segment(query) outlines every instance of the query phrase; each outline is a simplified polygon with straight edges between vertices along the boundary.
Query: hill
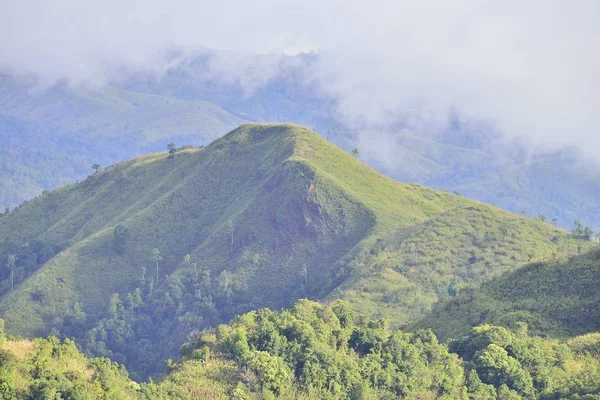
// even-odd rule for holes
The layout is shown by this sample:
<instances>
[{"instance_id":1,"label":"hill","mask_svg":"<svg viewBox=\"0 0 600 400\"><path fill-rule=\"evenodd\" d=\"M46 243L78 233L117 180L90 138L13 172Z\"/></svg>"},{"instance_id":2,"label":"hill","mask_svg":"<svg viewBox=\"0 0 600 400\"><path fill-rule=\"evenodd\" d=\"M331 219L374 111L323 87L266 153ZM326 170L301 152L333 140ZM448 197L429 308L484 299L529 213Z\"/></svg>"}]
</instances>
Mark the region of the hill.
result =
<instances>
[{"instance_id":1,"label":"hill","mask_svg":"<svg viewBox=\"0 0 600 400\"><path fill-rule=\"evenodd\" d=\"M160 373L163 358L171 357L190 332L227 321L236 315L262 307L280 308L291 305L297 298L308 297L325 300L346 299L365 315L391 317L395 326L407 324L425 315L438 301L454 295L464 286L474 285L528 261L591 246L590 242L576 241L557 228L457 196L415 185L400 184L374 171L309 130L295 125L246 124L204 148L173 149L172 154L157 153L120 164L92 175L79 184L66 186L26 203L0 218L1 293L0 311L11 333L32 337L51 334L74 338L89 352L126 363L134 376Z\"/></svg>"},{"instance_id":2,"label":"hill","mask_svg":"<svg viewBox=\"0 0 600 400\"><path fill-rule=\"evenodd\" d=\"M538 150L518 143L507 143L488 127L475 121L462 121L453 115L441 132L416 132L399 121L395 129L386 131L380 127L345 127L343 121L336 120L336 99L327 96L317 82L306 77L318 61L319 54L304 54L275 58L264 55L211 52L194 56L159 76L141 73L105 86L55 84L49 87L41 82L8 75L0 75L0 141L8 145L0 147L0 205L13 207L59 185L85 178L93 164L108 165L153 151L163 150L167 143L205 145L245 121L293 122L309 126L348 151L358 146L367 164L398 180L458 192L469 197L534 217L543 214L563 228L571 228L574 220L580 220L597 231L600 227L594 204L600 189L600 176L592 164L567 150L558 154L538 154ZM241 63L247 67L241 76L222 76L214 66Z\"/></svg>"},{"instance_id":3,"label":"hill","mask_svg":"<svg viewBox=\"0 0 600 400\"><path fill-rule=\"evenodd\" d=\"M49 88L43 88L40 82L0 74L0 140L4 145L0 150L0 201L3 206L13 206L37 196L43 191L83 178L89 173L91 165L98 163L105 166L155 150L162 150L169 141L197 145L206 144L229 131L244 121L211 103L204 101L186 101L160 95L137 93L114 87L71 87L59 85Z\"/></svg>"},{"instance_id":4,"label":"hill","mask_svg":"<svg viewBox=\"0 0 600 400\"><path fill-rule=\"evenodd\" d=\"M416 328L428 327L432 329L442 338L458 338L468 333L470 327L485 323L513 327L521 323L526 323L530 332L534 334L561 338L599 331L600 327L600 251L596 249L584 254L567 258L530 264L513 272L508 273L484 283L480 287L464 291L461 295L441 306L423 320L416 324Z\"/></svg>"},{"instance_id":5,"label":"hill","mask_svg":"<svg viewBox=\"0 0 600 400\"><path fill-rule=\"evenodd\" d=\"M596 211L596 200L600 194L600 175L594 167L572 155L563 154L543 157L538 159L506 166L492 173L474 176L457 184L454 189L467 196L487 202L518 212L522 210L531 215L544 214L548 219L556 218L560 225L571 228L573 221L584 218L587 224L595 228L600 227L600 218Z\"/></svg>"}]
</instances>

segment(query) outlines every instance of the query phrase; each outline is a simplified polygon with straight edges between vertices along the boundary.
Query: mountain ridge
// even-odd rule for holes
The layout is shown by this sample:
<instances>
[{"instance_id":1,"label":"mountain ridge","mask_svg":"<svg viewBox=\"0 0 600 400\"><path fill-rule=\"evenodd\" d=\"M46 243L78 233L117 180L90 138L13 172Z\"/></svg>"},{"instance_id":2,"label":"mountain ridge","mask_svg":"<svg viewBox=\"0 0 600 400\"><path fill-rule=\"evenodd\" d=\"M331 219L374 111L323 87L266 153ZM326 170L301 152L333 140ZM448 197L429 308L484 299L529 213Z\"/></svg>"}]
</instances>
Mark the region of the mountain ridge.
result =
<instances>
[{"instance_id":1,"label":"mountain ridge","mask_svg":"<svg viewBox=\"0 0 600 400\"><path fill-rule=\"evenodd\" d=\"M76 339L88 352L117 360L143 376L159 373L161 360L172 356L191 331L216 325L253 309L286 307L302 296L323 300L346 299L367 316L392 318L395 326L405 325L426 314L438 302L463 288L525 263L533 248L538 258L557 251L570 252L589 243L576 241L555 227L458 196L413 184L402 184L375 171L306 128L291 124L244 124L205 148L174 149L173 154L157 153L125 162L90 176L84 182L60 188L23 205L0 219L0 256L4 265L15 264L0 271L1 312L11 333L33 336L57 335ZM147 343L142 349L132 345L140 341ZM437 241L448 248L439 252Z\"/></svg>"}]
</instances>

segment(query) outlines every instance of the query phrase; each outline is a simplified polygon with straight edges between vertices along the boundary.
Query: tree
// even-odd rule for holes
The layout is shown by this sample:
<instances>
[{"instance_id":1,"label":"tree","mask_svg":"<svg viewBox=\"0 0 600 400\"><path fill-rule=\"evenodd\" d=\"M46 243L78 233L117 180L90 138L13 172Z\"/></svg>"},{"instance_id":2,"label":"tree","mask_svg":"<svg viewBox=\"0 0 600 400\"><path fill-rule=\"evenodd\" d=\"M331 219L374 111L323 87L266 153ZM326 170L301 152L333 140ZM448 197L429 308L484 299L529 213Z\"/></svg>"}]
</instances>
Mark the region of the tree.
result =
<instances>
[{"instance_id":1,"label":"tree","mask_svg":"<svg viewBox=\"0 0 600 400\"><path fill-rule=\"evenodd\" d=\"M3 367L0 371L0 398L8 400L15 400L17 399L12 378L8 370Z\"/></svg>"},{"instance_id":2,"label":"tree","mask_svg":"<svg viewBox=\"0 0 600 400\"><path fill-rule=\"evenodd\" d=\"M215 293L218 297L222 297L225 301L226 304L230 304L233 293L233 274L227 270L223 270L216 278L215 287Z\"/></svg>"},{"instance_id":3,"label":"tree","mask_svg":"<svg viewBox=\"0 0 600 400\"><path fill-rule=\"evenodd\" d=\"M167 148L169 152L169 155L172 155L176 153L177 152L177 148L176 144L171 142L167 144Z\"/></svg>"},{"instance_id":4,"label":"tree","mask_svg":"<svg viewBox=\"0 0 600 400\"><path fill-rule=\"evenodd\" d=\"M114 235L113 242L115 248L119 254L123 254L124 250L125 250L126 240L129 236L129 231L127 227L122 224L118 224L113 231L113 237Z\"/></svg>"},{"instance_id":5,"label":"tree","mask_svg":"<svg viewBox=\"0 0 600 400\"><path fill-rule=\"evenodd\" d=\"M152 249L151 258L154 263L155 261L156 267L156 281L158 285L159 279L159 262L164 259L163 258L159 249L158 248L154 248Z\"/></svg>"},{"instance_id":6,"label":"tree","mask_svg":"<svg viewBox=\"0 0 600 400\"><path fill-rule=\"evenodd\" d=\"M253 351L248 358L248 366L257 376L261 389L265 388L272 391L277 395L281 394L288 384L291 374L284 361L280 358L272 355L264 351Z\"/></svg>"},{"instance_id":7,"label":"tree","mask_svg":"<svg viewBox=\"0 0 600 400\"><path fill-rule=\"evenodd\" d=\"M551 222L556 228L557 224L557 218L553 218L551 221Z\"/></svg>"},{"instance_id":8,"label":"tree","mask_svg":"<svg viewBox=\"0 0 600 400\"><path fill-rule=\"evenodd\" d=\"M16 260L16 255L14 254L9 254L7 257L7 267L10 272L11 282L11 291L14 290L14 272Z\"/></svg>"},{"instance_id":9,"label":"tree","mask_svg":"<svg viewBox=\"0 0 600 400\"><path fill-rule=\"evenodd\" d=\"M540 214L538 217L538 220L542 221L540 222L545 222L547 218L544 214Z\"/></svg>"},{"instance_id":10,"label":"tree","mask_svg":"<svg viewBox=\"0 0 600 400\"><path fill-rule=\"evenodd\" d=\"M521 366L517 360L509 355L505 349L497 345L492 343L486 349L479 351L475 354L474 363L477 373L483 382L499 387L504 384L522 394L528 396L533 393L533 382L529 373L521 368Z\"/></svg>"},{"instance_id":11,"label":"tree","mask_svg":"<svg viewBox=\"0 0 600 400\"><path fill-rule=\"evenodd\" d=\"M101 167L101 165L97 163L94 164L90 167L95 170L95 173L98 173Z\"/></svg>"},{"instance_id":12,"label":"tree","mask_svg":"<svg viewBox=\"0 0 600 400\"><path fill-rule=\"evenodd\" d=\"M172 143L168 143L167 146L168 152L169 154L167 158L171 163L172 171L173 173L174 168L175 154L176 154L178 150L176 144L171 142Z\"/></svg>"},{"instance_id":13,"label":"tree","mask_svg":"<svg viewBox=\"0 0 600 400\"><path fill-rule=\"evenodd\" d=\"M354 148L352 151L352 153L355 158L359 158L360 156L360 150L359 152L358 148Z\"/></svg>"},{"instance_id":14,"label":"tree","mask_svg":"<svg viewBox=\"0 0 600 400\"><path fill-rule=\"evenodd\" d=\"M574 228L571 233L574 238L579 239L587 240L591 240L594 233L589 227L585 226L579 221L574 221Z\"/></svg>"},{"instance_id":15,"label":"tree","mask_svg":"<svg viewBox=\"0 0 600 400\"><path fill-rule=\"evenodd\" d=\"M235 228L233 223L230 219L227 223L227 230L230 235L231 241L230 245L232 249L233 248L234 240L234 232Z\"/></svg>"},{"instance_id":16,"label":"tree","mask_svg":"<svg viewBox=\"0 0 600 400\"><path fill-rule=\"evenodd\" d=\"M583 238L586 240L591 240L594 234L593 230L591 228L587 227L584 228Z\"/></svg>"},{"instance_id":17,"label":"tree","mask_svg":"<svg viewBox=\"0 0 600 400\"><path fill-rule=\"evenodd\" d=\"M307 265L305 264L303 264L301 268L300 275L301 278L303 282L304 288L306 291L308 288L308 274Z\"/></svg>"}]
</instances>

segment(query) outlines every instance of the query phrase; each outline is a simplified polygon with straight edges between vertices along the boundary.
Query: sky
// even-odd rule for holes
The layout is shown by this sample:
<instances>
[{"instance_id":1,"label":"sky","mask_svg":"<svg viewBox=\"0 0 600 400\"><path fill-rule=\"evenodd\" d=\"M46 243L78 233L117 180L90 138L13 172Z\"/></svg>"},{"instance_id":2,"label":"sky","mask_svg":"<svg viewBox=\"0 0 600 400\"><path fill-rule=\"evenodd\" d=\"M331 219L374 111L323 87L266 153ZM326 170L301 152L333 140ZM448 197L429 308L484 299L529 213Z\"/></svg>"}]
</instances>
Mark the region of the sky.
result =
<instances>
[{"instance_id":1,"label":"sky","mask_svg":"<svg viewBox=\"0 0 600 400\"><path fill-rule=\"evenodd\" d=\"M491 126L507 138L517 138L543 150L571 147L596 160L600 160L600 96L600 24L600 2L596 0L559 1L555 0L503 1L465 0L444 1L270 0L241 1L145 0L0 0L0 68L15 73L38 76L48 82L65 80L73 84L104 84L118 78L125 71L149 71L160 75L178 61L164 59L165 49L176 48L191 52L212 49L272 54L275 61L280 54L317 51L320 60L308 73L308 78L317 81L324 93L337 100L339 117L350 125L390 126L400 120L415 133L434 131L446 123L450 113ZM213 65L223 80L235 76L252 90L278 75L276 61L250 70L241 62L221 62Z\"/></svg>"}]
</instances>

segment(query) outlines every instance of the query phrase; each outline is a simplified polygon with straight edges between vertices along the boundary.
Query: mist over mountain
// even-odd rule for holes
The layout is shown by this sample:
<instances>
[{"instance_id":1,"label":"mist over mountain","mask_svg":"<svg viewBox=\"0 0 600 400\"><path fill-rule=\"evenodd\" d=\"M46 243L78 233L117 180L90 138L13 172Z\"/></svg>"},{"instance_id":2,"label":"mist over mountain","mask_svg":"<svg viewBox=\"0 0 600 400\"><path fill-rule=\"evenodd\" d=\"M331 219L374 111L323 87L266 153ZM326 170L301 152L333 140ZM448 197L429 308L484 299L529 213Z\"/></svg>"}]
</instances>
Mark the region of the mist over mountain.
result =
<instances>
[{"instance_id":1,"label":"mist over mountain","mask_svg":"<svg viewBox=\"0 0 600 400\"><path fill-rule=\"evenodd\" d=\"M507 400L600 400L600 225L599 54L598 1L462 1L290 1L92 0L4 0L0 8L0 399L49 399L390 400L394 399Z\"/></svg>"},{"instance_id":2,"label":"mist over mountain","mask_svg":"<svg viewBox=\"0 0 600 400\"><path fill-rule=\"evenodd\" d=\"M508 140L489 124L466 120L456 112L450 115L445 123L432 126L430 131L414 130L410 120L399 120L393 126L350 123L336 112L340 101L326 94L318 81L309 79L311 72L319 63L320 54L301 54L294 56L266 56L228 52L205 52L192 56L173 50L166 57L178 62L159 77L151 73L142 73L111 85L100 86L57 84L45 87L39 79L4 75L1 82L0 113L3 122L2 139L7 145L0 150L3 155L2 203L12 207L58 185L84 178L95 162L105 166L150 151L162 151L168 143L199 145L206 144L244 121L292 121L310 126L334 143L349 151L358 147L362 161L401 181L420 183L485 201L513 211L535 217L542 214L566 228L571 228L574 220L580 220L594 228L600 226L594 203L600 190L600 176L594 163L572 149L548 152L533 148L522 140ZM32 171L40 160L54 160L49 167ZM240 76L237 62L245 65L245 72Z\"/></svg>"},{"instance_id":3,"label":"mist over mountain","mask_svg":"<svg viewBox=\"0 0 600 400\"><path fill-rule=\"evenodd\" d=\"M0 200L11 206L59 183L82 178L89 162L107 165L173 142L206 143L244 121L294 122L307 125L348 150L359 148L363 160L400 180L418 182L461 193L533 216L542 214L569 228L575 219L597 228L600 224L593 210L598 178L597 118L600 60L594 49L598 31L592 16L598 13L598 3L587 0L572 8L556 1L522 4L511 1L495 5L466 0L452 6L431 0L415 5L407 2L343 3L294 2L293 6L262 0L258 8L237 1L227 5L201 4L183 0L168 5L158 0L137 8L137 1L80 3L62 0L49 6L11 1L2 4L0 69L37 100L15 113L12 101L0 103L0 116L17 118L16 125L39 124L58 135L69 130L95 148L103 147L98 133L122 136L126 145L106 145L118 151L99 151L62 169L79 171L58 177L51 171L42 177L28 171L35 161L2 158L11 172ZM90 97L155 95L153 102L136 100L90 105ZM213 116L192 107L209 107L196 101L206 101L235 116L236 120L212 110ZM5 99L22 98L23 90L4 80ZM58 91L71 100L62 101L40 93ZM56 148L54 143L40 144L41 148ZM533 182L531 190L518 191ZM547 171L561 171L557 178Z\"/></svg>"}]
</instances>

